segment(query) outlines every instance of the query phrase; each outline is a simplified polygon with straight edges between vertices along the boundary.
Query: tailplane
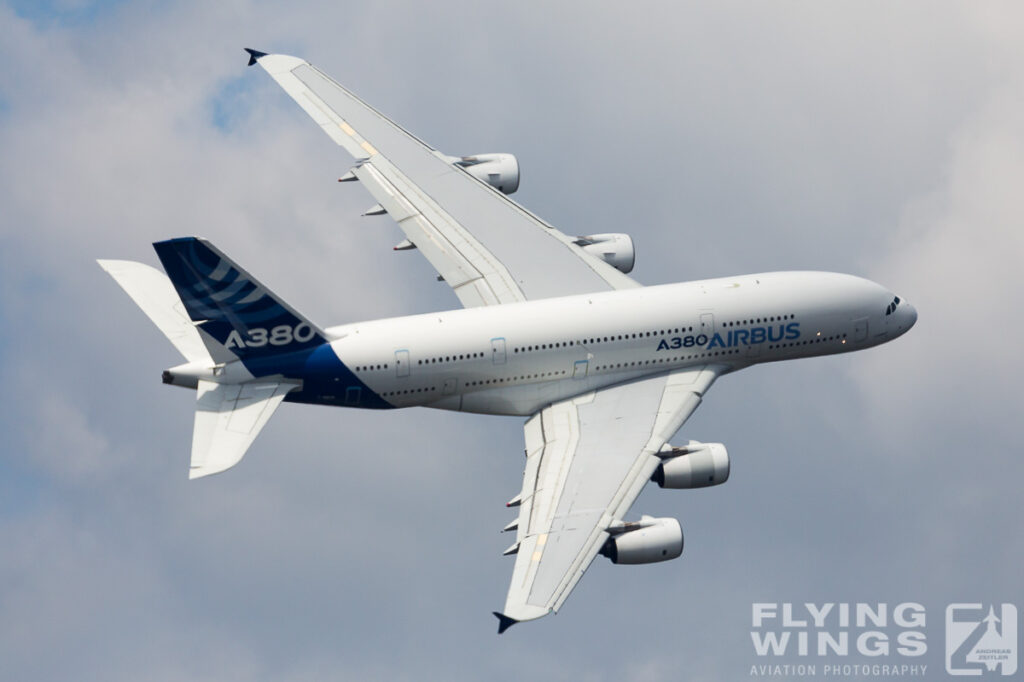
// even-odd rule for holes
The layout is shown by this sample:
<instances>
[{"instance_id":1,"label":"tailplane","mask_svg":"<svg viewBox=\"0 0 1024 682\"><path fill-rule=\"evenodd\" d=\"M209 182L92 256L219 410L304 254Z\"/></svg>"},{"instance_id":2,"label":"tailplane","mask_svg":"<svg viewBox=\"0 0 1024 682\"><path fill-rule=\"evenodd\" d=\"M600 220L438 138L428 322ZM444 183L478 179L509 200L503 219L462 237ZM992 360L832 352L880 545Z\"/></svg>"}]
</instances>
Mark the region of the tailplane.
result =
<instances>
[{"instance_id":1,"label":"tailplane","mask_svg":"<svg viewBox=\"0 0 1024 682\"><path fill-rule=\"evenodd\" d=\"M323 332L252 277L210 243L196 238L184 238L155 243L155 248L167 274L141 263L109 260L98 261L175 346L188 362L164 372L166 382L197 388L197 399L189 478L196 478L224 471L240 461L258 434L288 393L301 387L301 382L289 373L291 354L312 349L327 341Z\"/></svg>"},{"instance_id":2,"label":"tailplane","mask_svg":"<svg viewBox=\"0 0 1024 682\"><path fill-rule=\"evenodd\" d=\"M168 277L153 267L137 262L114 260L98 260L99 264L133 300L185 358L188 362L203 366L210 366L214 363L208 350Z\"/></svg>"},{"instance_id":3,"label":"tailplane","mask_svg":"<svg viewBox=\"0 0 1024 682\"><path fill-rule=\"evenodd\" d=\"M241 460L249 447L289 391L299 387L297 383L252 381L241 384L225 384L201 380L198 383L196 412L195 418L189 478L193 479L224 471L232 467Z\"/></svg>"}]
</instances>

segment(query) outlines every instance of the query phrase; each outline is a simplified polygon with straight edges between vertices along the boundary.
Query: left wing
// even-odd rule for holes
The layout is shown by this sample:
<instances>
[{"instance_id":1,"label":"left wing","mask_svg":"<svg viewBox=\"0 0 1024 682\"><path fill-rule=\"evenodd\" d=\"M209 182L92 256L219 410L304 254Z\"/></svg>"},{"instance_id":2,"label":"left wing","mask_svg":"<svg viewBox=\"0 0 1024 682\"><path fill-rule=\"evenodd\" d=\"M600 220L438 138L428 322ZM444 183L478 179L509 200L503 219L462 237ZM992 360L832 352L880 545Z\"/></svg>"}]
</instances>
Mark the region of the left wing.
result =
<instances>
[{"instance_id":1,"label":"left wing","mask_svg":"<svg viewBox=\"0 0 1024 682\"><path fill-rule=\"evenodd\" d=\"M532 417L525 425L526 465L522 491L512 504L519 503L517 542L508 552L516 552L516 562L503 614L497 613L500 633L515 622L537 618L558 610L609 536L608 528L620 522L660 463L657 454L696 409L706 391L724 368L708 365L663 374L599 390L550 405Z\"/></svg>"},{"instance_id":2,"label":"left wing","mask_svg":"<svg viewBox=\"0 0 1024 682\"><path fill-rule=\"evenodd\" d=\"M369 213L387 212L398 224L410 242L429 260L466 307L506 303L639 286L635 281L575 243L580 240L563 234L484 182L478 180L438 152L360 100L355 95L304 60L295 57L247 50L251 54L250 65L258 62L328 135L358 161L349 178L361 180L380 205Z\"/></svg>"}]
</instances>

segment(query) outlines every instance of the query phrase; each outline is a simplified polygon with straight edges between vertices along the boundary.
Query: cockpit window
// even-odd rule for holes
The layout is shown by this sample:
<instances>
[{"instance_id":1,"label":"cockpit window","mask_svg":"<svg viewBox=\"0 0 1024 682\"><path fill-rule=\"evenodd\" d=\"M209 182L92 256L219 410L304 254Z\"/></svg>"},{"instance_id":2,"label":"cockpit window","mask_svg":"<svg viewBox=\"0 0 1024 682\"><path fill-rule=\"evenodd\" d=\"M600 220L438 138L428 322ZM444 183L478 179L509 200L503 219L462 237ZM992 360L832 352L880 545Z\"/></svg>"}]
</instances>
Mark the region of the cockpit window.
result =
<instances>
[{"instance_id":1,"label":"cockpit window","mask_svg":"<svg viewBox=\"0 0 1024 682\"><path fill-rule=\"evenodd\" d=\"M899 297L897 295L891 303L887 306L886 311L887 316L892 314L896 309L900 301Z\"/></svg>"}]
</instances>

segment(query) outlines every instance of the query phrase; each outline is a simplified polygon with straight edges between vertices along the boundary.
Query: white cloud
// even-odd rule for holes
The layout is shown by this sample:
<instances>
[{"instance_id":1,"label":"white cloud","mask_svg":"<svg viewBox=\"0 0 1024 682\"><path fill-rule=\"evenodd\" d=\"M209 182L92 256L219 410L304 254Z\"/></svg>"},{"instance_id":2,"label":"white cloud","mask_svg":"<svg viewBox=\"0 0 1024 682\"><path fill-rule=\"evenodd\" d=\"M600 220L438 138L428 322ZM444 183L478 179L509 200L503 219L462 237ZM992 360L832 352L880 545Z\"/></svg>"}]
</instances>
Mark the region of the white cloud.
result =
<instances>
[{"instance_id":1,"label":"white cloud","mask_svg":"<svg viewBox=\"0 0 1024 682\"><path fill-rule=\"evenodd\" d=\"M872 268L876 276L917 305L921 317L914 331L894 346L891 358L873 353L858 377L882 429L894 411L913 421L910 433L929 427L948 434L995 428L1011 438L1020 403L1014 397L1024 361L1012 348L1024 332L1024 319L1015 313L1022 290L1019 273L1024 257L1024 195L1019 191L1024 172L1024 79L1019 75L1024 64L1024 48L1004 43L990 55L995 86L975 104L970 118L950 134L941 183L926 195L910 198L898 229L880 247ZM893 359L897 360L898 373L893 371Z\"/></svg>"}]
</instances>

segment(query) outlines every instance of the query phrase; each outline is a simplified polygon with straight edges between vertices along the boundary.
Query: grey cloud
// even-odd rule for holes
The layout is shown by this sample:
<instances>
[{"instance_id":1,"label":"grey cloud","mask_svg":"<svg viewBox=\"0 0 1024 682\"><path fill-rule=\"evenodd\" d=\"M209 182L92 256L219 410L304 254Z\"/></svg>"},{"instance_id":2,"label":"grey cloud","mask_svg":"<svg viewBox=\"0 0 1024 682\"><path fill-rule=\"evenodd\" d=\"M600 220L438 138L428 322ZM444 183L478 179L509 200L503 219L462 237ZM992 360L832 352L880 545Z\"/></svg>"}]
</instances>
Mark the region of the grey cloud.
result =
<instances>
[{"instance_id":1,"label":"grey cloud","mask_svg":"<svg viewBox=\"0 0 1024 682\"><path fill-rule=\"evenodd\" d=\"M8 104L0 115L0 301L4 447L0 488L0 659L11 677L137 679L481 679L735 679L749 672L751 601L923 601L930 611L928 664L941 669L941 613L947 601L978 598L1024 603L1021 592L1015 378L1019 375L1016 267L1020 260L1020 38L1015 5L994 10L972 4L822 5L795 13L786 5L645 4L629 11L584 4L494 6L306 3L289 12L262 3L124 5L79 26L36 26L0 8L0 92ZM510 570L500 533L522 471L520 421L414 410L373 413L285 405L238 468L208 480L186 481L193 396L159 385L158 371L177 362L174 352L92 260L100 256L154 261L149 241L194 232L209 237L304 312L325 324L454 307L455 299L417 255L390 253L399 231L385 219L357 218L372 201L363 189L334 182L349 162L262 73L244 68L243 46L301 53L438 148L453 152L512 151L525 165L520 201L569 232L628 231L639 240L638 279L651 283L753 270L808 267L865 273L904 294L922 310L918 328L890 346L849 356L758 368L721 380L681 436L726 442L735 459L727 485L691 493L646 490L635 510L681 518L688 546L680 561L632 569L597 562L560 614L496 637L490 610L501 606ZM217 110L231 110L226 127L214 125Z\"/></svg>"}]
</instances>

